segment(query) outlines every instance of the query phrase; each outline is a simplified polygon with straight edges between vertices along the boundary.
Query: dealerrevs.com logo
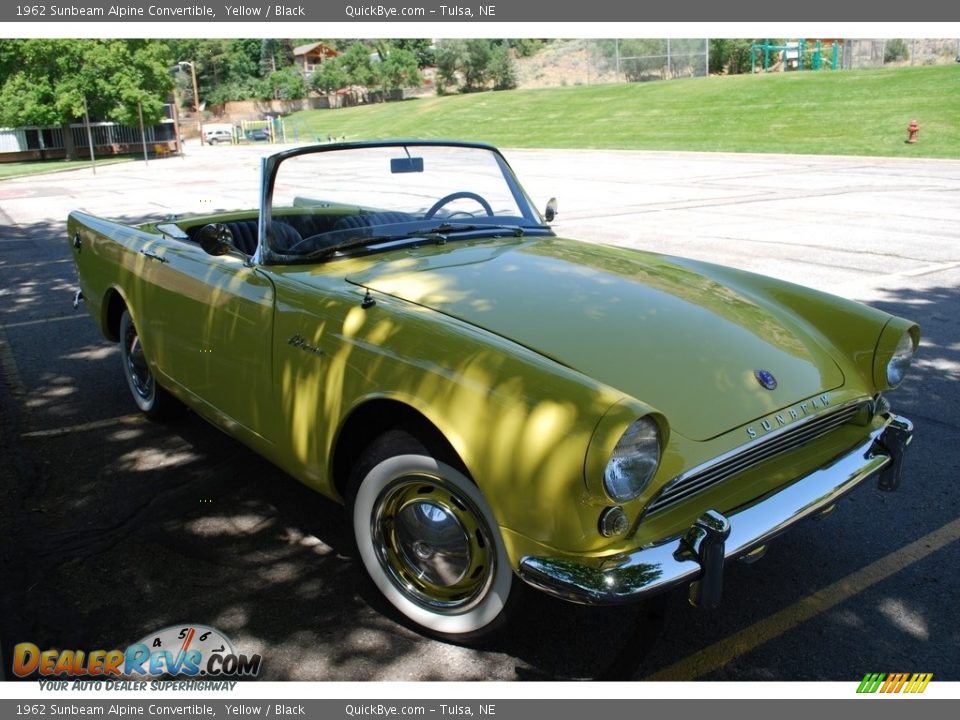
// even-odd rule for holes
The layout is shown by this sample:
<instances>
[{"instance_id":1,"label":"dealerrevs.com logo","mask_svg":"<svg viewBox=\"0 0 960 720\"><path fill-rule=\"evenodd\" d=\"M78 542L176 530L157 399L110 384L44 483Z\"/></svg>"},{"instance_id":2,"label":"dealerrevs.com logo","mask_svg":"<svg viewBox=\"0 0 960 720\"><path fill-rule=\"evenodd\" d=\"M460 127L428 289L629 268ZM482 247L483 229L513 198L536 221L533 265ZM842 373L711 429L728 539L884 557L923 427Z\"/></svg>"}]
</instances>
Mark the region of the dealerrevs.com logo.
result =
<instances>
[{"instance_id":1,"label":"dealerrevs.com logo","mask_svg":"<svg viewBox=\"0 0 960 720\"><path fill-rule=\"evenodd\" d=\"M932 673L866 673L857 690L857 693L906 694L916 694L923 693L933 677Z\"/></svg>"},{"instance_id":2,"label":"dealerrevs.com logo","mask_svg":"<svg viewBox=\"0 0 960 720\"><path fill-rule=\"evenodd\" d=\"M262 658L259 654L247 655L236 652L232 643L223 633L211 627L193 624L168 627L147 636L123 649L96 649L88 651L80 649L41 649L33 643L19 643L14 648L13 671L16 676L24 678L36 674L43 678L58 678L109 679L123 677L166 677L197 678L255 677L259 672Z\"/></svg>"}]
</instances>

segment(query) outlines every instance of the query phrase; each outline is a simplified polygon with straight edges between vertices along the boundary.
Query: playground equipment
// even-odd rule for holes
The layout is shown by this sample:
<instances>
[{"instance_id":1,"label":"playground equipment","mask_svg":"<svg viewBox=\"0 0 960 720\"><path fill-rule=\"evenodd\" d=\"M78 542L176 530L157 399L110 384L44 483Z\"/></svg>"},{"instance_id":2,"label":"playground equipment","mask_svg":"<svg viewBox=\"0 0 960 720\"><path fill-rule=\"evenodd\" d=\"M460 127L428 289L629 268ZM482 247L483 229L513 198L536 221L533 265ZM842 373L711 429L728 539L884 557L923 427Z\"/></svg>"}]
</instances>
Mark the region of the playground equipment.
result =
<instances>
[{"instance_id":1,"label":"playground equipment","mask_svg":"<svg viewBox=\"0 0 960 720\"><path fill-rule=\"evenodd\" d=\"M768 39L761 41L755 41L751 46L751 64L752 72L757 72L757 54L762 56L762 68L765 73L777 65L779 70L801 70L808 69L819 70L824 68L826 59L826 67L832 70L840 69L840 51L844 43L843 39L802 39L786 41L781 44Z\"/></svg>"},{"instance_id":2,"label":"playground equipment","mask_svg":"<svg viewBox=\"0 0 960 720\"><path fill-rule=\"evenodd\" d=\"M241 140L266 140L272 143L279 142L286 142L286 129L283 120L278 116L274 116L264 120L245 120L241 121Z\"/></svg>"}]
</instances>

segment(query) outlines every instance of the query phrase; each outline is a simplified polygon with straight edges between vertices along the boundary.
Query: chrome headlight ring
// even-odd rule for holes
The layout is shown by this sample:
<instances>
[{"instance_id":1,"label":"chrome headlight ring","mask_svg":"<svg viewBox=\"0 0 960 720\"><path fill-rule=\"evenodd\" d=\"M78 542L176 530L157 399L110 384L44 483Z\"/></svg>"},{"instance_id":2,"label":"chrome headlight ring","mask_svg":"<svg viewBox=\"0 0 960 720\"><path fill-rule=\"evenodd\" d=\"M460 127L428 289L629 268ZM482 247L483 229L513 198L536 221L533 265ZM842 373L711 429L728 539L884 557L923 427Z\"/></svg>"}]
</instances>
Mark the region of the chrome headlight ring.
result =
<instances>
[{"instance_id":1,"label":"chrome headlight ring","mask_svg":"<svg viewBox=\"0 0 960 720\"><path fill-rule=\"evenodd\" d=\"M619 503L627 502L636 498L645 490L656 473L661 458L661 437L659 427L651 417L644 416L633 422L621 436L607 462L603 475L603 489L609 497Z\"/></svg>"},{"instance_id":2,"label":"chrome headlight ring","mask_svg":"<svg viewBox=\"0 0 960 720\"><path fill-rule=\"evenodd\" d=\"M917 325L901 318L892 318L881 330L874 350L872 362L872 376L874 387L880 392L894 388L901 384L910 368L911 362L920 341L920 330Z\"/></svg>"},{"instance_id":3,"label":"chrome headlight ring","mask_svg":"<svg viewBox=\"0 0 960 720\"><path fill-rule=\"evenodd\" d=\"M909 330L902 335L890 359L887 363L885 372L887 383L890 388L894 388L900 385L905 377L910 366L915 351L914 340Z\"/></svg>"}]
</instances>

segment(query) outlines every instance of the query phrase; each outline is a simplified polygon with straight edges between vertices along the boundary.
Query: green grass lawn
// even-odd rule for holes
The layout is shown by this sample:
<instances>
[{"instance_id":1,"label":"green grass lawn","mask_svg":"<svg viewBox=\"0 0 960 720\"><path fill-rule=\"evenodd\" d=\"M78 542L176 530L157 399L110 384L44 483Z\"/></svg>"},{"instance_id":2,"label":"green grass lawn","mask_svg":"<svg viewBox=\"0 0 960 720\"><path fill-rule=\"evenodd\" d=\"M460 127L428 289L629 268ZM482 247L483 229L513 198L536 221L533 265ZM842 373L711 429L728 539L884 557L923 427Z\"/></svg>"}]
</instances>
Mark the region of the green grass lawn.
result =
<instances>
[{"instance_id":1,"label":"green grass lawn","mask_svg":"<svg viewBox=\"0 0 960 720\"><path fill-rule=\"evenodd\" d=\"M587 148L960 158L960 64L911 68L780 73L683 79L657 82L506 91L424 98L350 108L298 112L285 120L301 142L334 135L352 140L394 137L466 139L491 142L504 147ZM909 121L920 122L919 143L906 144Z\"/></svg>"},{"instance_id":2,"label":"green grass lawn","mask_svg":"<svg viewBox=\"0 0 960 720\"><path fill-rule=\"evenodd\" d=\"M38 160L38 161L7 163L0 163L0 180L27 175L56 172L91 167L90 160L67 161L63 160ZM108 157L95 160L98 166L134 160L136 158L127 156L128 157Z\"/></svg>"}]
</instances>

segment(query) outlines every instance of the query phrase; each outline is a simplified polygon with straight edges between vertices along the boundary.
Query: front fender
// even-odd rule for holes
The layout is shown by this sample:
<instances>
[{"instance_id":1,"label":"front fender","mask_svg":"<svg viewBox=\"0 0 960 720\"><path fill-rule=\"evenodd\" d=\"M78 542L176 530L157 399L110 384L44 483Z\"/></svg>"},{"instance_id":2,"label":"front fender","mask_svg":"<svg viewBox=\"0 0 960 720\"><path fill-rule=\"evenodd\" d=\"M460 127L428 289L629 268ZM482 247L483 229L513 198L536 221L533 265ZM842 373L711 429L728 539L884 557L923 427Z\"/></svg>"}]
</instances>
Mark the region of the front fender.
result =
<instances>
[{"instance_id":1,"label":"front fender","mask_svg":"<svg viewBox=\"0 0 960 720\"><path fill-rule=\"evenodd\" d=\"M587 452L601 417L626 396L521 346L460 321L389 296L373 295L375 303L361 304L364 292L354 287L336 287L337 295L326 294L323 304L307 293L281 291L275 335L275 369L290 441L285 465L305 482L334 497L338 496L331 471L340 428L357 409L370 402L387 401L410 407L443 435L482 491L501 527L539 542L577 552L601 549L607 541L597 533L597 518L606 500L589 491L583 474Z\"/></svg>"}]
</instances>

